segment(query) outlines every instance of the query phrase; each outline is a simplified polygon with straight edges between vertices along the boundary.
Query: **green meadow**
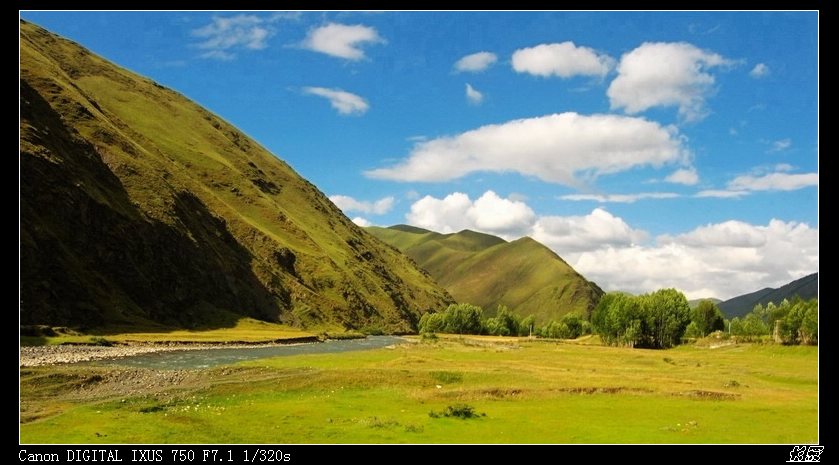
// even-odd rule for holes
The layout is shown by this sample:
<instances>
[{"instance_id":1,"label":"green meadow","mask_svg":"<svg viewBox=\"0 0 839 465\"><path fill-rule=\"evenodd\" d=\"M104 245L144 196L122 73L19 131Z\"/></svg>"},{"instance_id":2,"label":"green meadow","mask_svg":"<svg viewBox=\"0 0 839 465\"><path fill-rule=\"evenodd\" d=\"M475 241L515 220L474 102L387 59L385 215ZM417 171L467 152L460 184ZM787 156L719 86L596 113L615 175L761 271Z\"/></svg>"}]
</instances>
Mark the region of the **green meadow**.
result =
<instances>
[{"instance_id":1,"label":"green meadow","mask_svg":"<svg viewBox=\"0 0 839 465\"><path fill-rule=\"evenodd\" d=\"M601 346L594 337L575 342L552 342L511 338L441 336L436 342L424 342L417 338L396 347L366 351L279 357L204 370L168 371L73 365L21 369L21 407L20 440L25 443L587 443L809 443L818 441L818 347L738 344L714 348L689 345L667 350L646 350ZM468 411L474 415L455 416L448 413Z\"/></svg>"}]
</instances>

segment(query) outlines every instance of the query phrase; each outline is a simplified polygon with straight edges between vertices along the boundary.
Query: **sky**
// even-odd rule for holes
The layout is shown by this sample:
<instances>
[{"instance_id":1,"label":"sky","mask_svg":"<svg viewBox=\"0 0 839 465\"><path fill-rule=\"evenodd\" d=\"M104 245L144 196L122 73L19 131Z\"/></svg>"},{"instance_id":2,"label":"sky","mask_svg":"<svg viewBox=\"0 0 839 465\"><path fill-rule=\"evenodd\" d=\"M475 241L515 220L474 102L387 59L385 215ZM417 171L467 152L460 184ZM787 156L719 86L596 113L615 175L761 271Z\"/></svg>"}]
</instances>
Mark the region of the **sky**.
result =
<instances>
[{"instance_id":1,"label":"sky","mask_svg":"<svg viewBox=\"0 0 839 465\"><path fill-rule=\"evenodd\" d=\"M71 39L110 60L180 92L241 129L312 182L358 224L386 226L403 223L446 233L472 228L511 240L528 235L550 247L580 272L608 291L647 292L666 287L681 289L690 298L714 297L724 299L769 286L775 287L818 270L818 12L296 12L21 12L21 17Z\"/></svg>"}]
</instances>

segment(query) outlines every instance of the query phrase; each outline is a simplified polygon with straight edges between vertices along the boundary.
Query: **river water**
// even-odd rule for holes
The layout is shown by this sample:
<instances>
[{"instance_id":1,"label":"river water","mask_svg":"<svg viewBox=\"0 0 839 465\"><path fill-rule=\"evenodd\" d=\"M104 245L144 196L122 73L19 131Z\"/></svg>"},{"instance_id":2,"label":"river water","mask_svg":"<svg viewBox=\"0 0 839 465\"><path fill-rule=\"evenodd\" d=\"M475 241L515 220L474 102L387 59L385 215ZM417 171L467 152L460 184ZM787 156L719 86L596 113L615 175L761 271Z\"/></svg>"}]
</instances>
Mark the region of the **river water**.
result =
<instances>
[{"instance_id":1,"label":"river water","mask_svg":"<svg viewBox=\"0 0 839 465\"><path fill-rule=\"evenodd\" d=\"M131 356L117 359L97 361L96 364L102 364L161 369L192 369L205 368L270 357L311 354L336 353L375 349L406 342L402 338L395 336L369 336L365 339L329 340L325 342L270 346L261 346L238 348L216 348L161 352Z\"/></svg>"}]
</instances>

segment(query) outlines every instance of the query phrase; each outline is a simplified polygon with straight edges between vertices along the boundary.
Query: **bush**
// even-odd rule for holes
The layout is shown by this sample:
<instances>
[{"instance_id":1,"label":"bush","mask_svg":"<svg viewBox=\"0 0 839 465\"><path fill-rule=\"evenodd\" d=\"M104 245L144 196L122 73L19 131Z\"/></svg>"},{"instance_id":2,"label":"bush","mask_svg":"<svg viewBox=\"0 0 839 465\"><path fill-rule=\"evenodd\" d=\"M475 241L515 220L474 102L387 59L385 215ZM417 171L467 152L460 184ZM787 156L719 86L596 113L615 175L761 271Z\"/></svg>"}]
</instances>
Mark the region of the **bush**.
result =
<instances>
[{"instance_id":1,"label":"bush","mask_svg":"<svg viewBox=\"0 0 839 465\"><path fill-rule=\"evenodd\" d=\"M453 405L447 406L445 410L441 412L432 411L428 413L431 418L450 417L465 419L476 418L480 416L486 416L485 413L478 414L471 405L464 404L457 404Z\"/></svg>"},{"instance_id":2,"label":"bush","mask_svg":"<svg viewBox=\"0 0 839 465\"><path fill-rule=\"evenodd\" d=\"M113 346L113 342L103 337L99 336L95 336L90 338L90 342L92 345L99 346L106 346L108 347Z\"/></svg>"}]
</instances>

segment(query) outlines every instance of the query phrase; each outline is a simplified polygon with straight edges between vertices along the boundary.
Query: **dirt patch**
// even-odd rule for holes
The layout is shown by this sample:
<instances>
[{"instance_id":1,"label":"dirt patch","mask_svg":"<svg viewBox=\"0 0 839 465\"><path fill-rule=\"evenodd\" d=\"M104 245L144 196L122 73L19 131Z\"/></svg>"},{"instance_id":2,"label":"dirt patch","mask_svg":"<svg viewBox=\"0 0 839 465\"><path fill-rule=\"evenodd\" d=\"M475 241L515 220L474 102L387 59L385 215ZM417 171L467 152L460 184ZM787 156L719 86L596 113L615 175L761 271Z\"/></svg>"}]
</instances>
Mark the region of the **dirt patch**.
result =
<instances>
[{"instance_id":1,"label":"dirt patch","mask_svg":"<svg viewBox=\"0 0 839 465\"><path fill-rule=\"evenodd\" d=\"M617 386L615 387L584 387L562 388L558 389L558 391L563 392L579 394L615 394L627 392L632 393L646 393L653 392L649 389Z\"/></svg>"},{"instance_id":2,"label":"dirt patch","mask_svg":"<svg viewBox=\"0 0 839 465\"><path fill-rule=\"evenodd\" d=\"M740 394L729 393L716 391L700 390L691 390L678 393L677 395L698 399L707 400L735 400L739 398Z\"/></svg>"},{"instance_id":3,"label":"dirt patch","mask_svg":"<svg viewBox=\"0 0 839 465\"><path fill-rule=\"evenodd\" d=\"M495 388L491 389L486 389L479 392L483 395L490 397L499 399L503 398L518 397L522 395L524 391L521 389L506 389Z\"/></svg>"}]
</instances>

